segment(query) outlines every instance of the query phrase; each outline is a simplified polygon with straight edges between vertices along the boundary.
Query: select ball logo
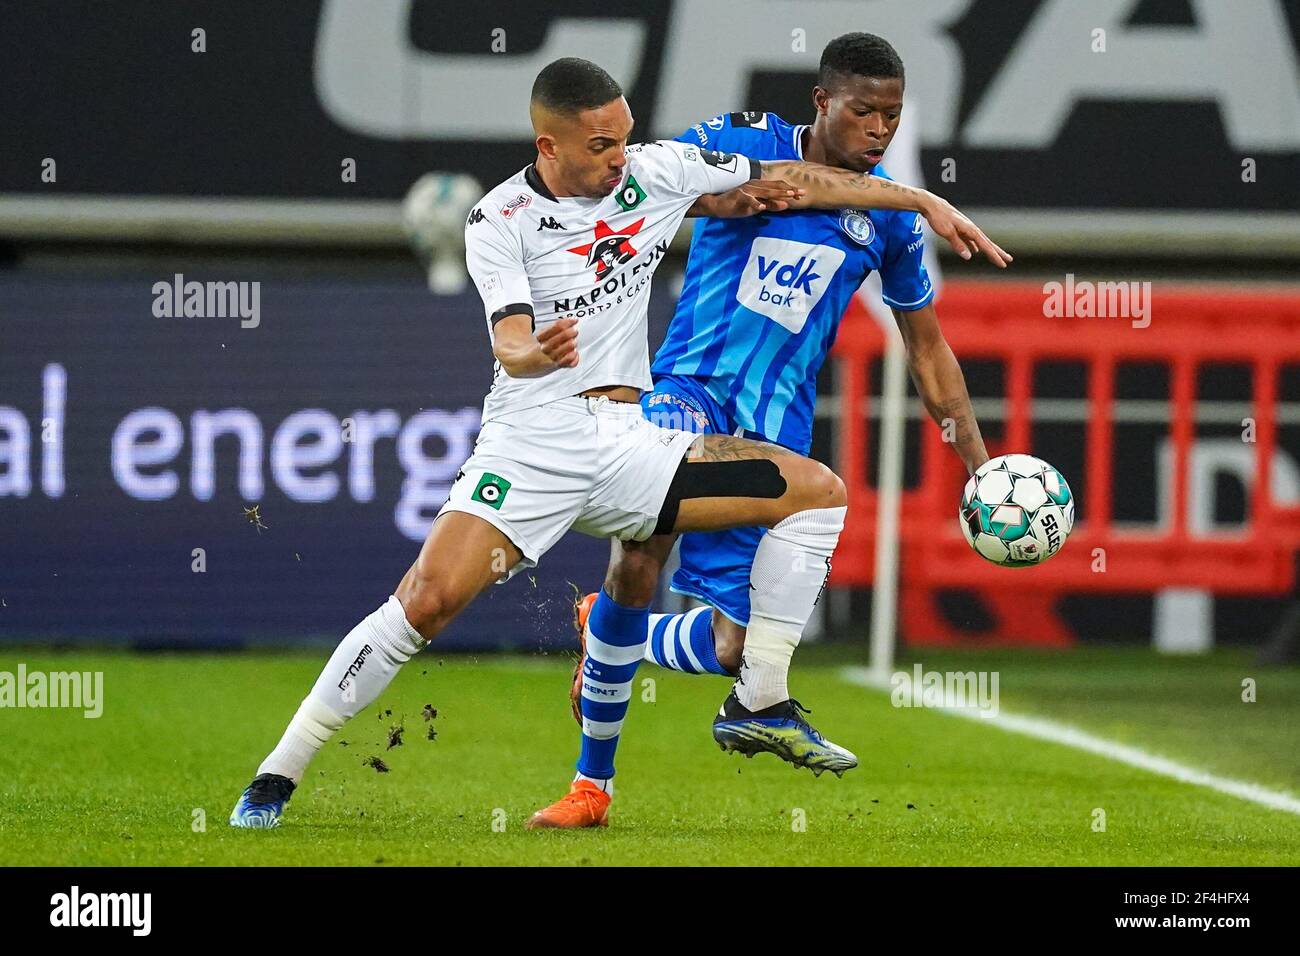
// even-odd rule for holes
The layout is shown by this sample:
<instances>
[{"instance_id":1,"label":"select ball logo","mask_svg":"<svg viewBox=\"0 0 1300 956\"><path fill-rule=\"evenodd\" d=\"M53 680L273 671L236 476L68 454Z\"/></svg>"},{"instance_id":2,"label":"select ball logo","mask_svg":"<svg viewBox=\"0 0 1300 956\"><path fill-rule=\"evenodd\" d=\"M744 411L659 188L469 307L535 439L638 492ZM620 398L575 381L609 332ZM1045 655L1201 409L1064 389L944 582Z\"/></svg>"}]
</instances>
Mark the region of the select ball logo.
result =
<instances>
[{"instance_id":1,"label":"select ball logo","mask_svg":"<svg viewBox=\"0 0 1300 956\"><path fill-rule=\"evenodd\" d=\"M773 320L793 334L799 333L845 259L844 251L836 248L768 237L758 237L754 241L735 296L740 304Z\"/></svg>"},{"instance_id":2,"label":"select ball logo","mask_svg":"<svg viewBox=\"0 0 1300 956\"><path fill-rule=\"evenodd\" d=\"M493 473L484 473L480 479L470 499L479 502L499 511L512 483Z\"/></svg>"},{"instance_id":3,"label":"select ball logo","mask_svg":"<svg viewBox=\"0 0 1300 956\"><path fill-rule=\"evenodd\" d=\"M961 528L967 541L980 556L996 564L1013 567L1030 566L1045 561L1059 551L1073 526L1075 502L1067 483L1057 470L1042 460L1026 454L1012 454L991 459L975 471L964 488L960 514Z\"/></svg>"},{"instance_id":4,"label":"select ball logo","mask_svg":"<svg viewBox=\"0 0 1300 956\"><path fill-rule=\"evenodd\" d=\"M1053 515L1048 514L1044 516L1042 523L1042 529L1047 538L1047 552L1048 556L1054 554L1059 548L1062 542L1060 526Z\"/></svg>"}]
</instances>

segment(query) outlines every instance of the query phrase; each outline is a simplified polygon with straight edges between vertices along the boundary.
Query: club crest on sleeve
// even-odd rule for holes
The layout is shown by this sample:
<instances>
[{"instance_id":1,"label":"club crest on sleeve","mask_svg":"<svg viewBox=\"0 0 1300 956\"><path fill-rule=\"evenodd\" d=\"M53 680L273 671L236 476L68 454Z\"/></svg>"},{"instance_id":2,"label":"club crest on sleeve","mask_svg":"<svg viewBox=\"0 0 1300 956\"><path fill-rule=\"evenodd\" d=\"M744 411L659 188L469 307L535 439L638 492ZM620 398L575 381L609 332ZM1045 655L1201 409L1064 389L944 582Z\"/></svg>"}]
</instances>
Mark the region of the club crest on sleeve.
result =
<instances>
[{"instance_id":1,"label":"club crest on sleeve","mask_svg":"<svg viewBox=\"0 0 1300 956\"><path fill-rule=\"evenodd\" d=\"M861 245L868 246L872 243L875 237L875 227L871 219L862 210L846 209L841 212L840 225L842 229L852 240Z\"/></svg>"}]
</instances>

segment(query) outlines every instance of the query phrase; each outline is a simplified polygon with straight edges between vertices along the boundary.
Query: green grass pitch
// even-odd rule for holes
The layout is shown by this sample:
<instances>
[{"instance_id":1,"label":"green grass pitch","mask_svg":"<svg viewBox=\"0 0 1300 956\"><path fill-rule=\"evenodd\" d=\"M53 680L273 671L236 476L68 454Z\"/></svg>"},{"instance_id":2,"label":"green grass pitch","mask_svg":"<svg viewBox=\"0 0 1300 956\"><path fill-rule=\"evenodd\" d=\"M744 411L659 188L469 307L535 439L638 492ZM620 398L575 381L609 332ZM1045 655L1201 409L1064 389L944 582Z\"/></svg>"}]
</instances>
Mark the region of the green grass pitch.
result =
<instances>
[{"instance_id":1,"label":"green grass pitch","mask_svg":"<svg viewBox=\"0 0 1300 956\"><path fill-rule=\"evenodd\" d=\"M0 865L467 865L490 864L1244 865L1300 863L1300 817L1071 749L929 710L894 708L887 694L855 687L841 677L859 650L810 647L796 657L793 691L815 711L813 722L863 761L842 779L795 770L766 754L750 760L718 751L708 725L728 685L722 679L671 674L646 664L639 673L619 755L618 791L607 830L533 833L521 829L528 814L565 791L578 746L565 695L571 663L564 657L439 656L435 647L408 665L379 703L351 722L314 763L276 831L233 831L226 822L231 806L316 676L326 653L161 654L0 649L0 670L98 670L104 673L104 714L97 720L64 710L0 709ZM1300 793L1300 669L1258 669L1242 654L1222 650L1201 660L1166 660L1144 651L1086 651L1065 655L925 655L927 669L998 670L1003 711L1053 718L1224 776ZM1242 678L1256 679L1258 701L1241 702ZM387 749L389 729L403 724L403 744ZM1106 811L1106 831L1093 830L1095 808ZM426 703L439 711L431 723L420 716ZM365 763L374 756L390 768L383 774ZM653 678L653 703L641 699Z\"/></svg>"}]
</instances>

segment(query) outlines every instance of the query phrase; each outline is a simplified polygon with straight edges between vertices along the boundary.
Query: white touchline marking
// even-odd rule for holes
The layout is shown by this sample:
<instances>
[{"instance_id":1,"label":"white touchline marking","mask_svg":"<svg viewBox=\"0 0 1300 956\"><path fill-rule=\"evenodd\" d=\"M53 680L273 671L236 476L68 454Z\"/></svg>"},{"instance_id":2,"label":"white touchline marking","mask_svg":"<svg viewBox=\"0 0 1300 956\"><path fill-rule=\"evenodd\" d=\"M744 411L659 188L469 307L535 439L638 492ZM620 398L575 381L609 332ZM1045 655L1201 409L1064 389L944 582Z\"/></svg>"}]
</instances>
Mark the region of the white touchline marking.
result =
<instances>
[{"instance_id":1,"label":"white touchline marking","mask_svg":"<svg viewBox=\"0 0 1300 956\"><path fill-rule=\"evenodd\" d=\"M1287 792L1269 789L1260 785L1219 776L1133 747L1092 735L1075 727L1042 718L1015 715L1000 711L992 718L982 717L977 708L930 707L926 708L996 726L1008 732L1017 733L1082 750L1186 783L1202 786L1274 809L1300 815L1300 799ZM841 670L842 678L855 685L888 692L890 688L887 677L883 682L866 667L848 667Z\"/></svg>"}]
</instances>

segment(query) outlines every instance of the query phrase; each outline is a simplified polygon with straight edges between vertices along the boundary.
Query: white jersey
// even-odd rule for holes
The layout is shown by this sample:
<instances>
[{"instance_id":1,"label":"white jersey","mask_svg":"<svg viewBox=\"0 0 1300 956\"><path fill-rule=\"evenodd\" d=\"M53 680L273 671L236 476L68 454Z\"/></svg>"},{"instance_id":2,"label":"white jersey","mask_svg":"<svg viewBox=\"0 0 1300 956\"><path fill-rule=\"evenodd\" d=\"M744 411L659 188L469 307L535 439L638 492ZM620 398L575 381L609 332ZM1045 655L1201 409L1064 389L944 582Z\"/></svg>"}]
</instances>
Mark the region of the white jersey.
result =
<instances>
[{"instance_id":1,"label":"white jersey","mask_svg":"<svg viewBox=\"0 0 1300 956\"><path fill-rule=\"evenodd\" d=\"M610 196L601 199L554 197L531 165L487 193L466 219L467 268L482 297L491 337L494 322L514 313L532 314L537 331L566 316L577 318L579 365L525 378L510 377L497 362L492 386L484 402L482 422L601 386L630 386L643 391L651 388L647 320L650 280L693 201L701 194L726 192L758 176L757 164L740 155L718 153L670 140L627 146L623 180Z\"/></svg>"}]
</instances>

